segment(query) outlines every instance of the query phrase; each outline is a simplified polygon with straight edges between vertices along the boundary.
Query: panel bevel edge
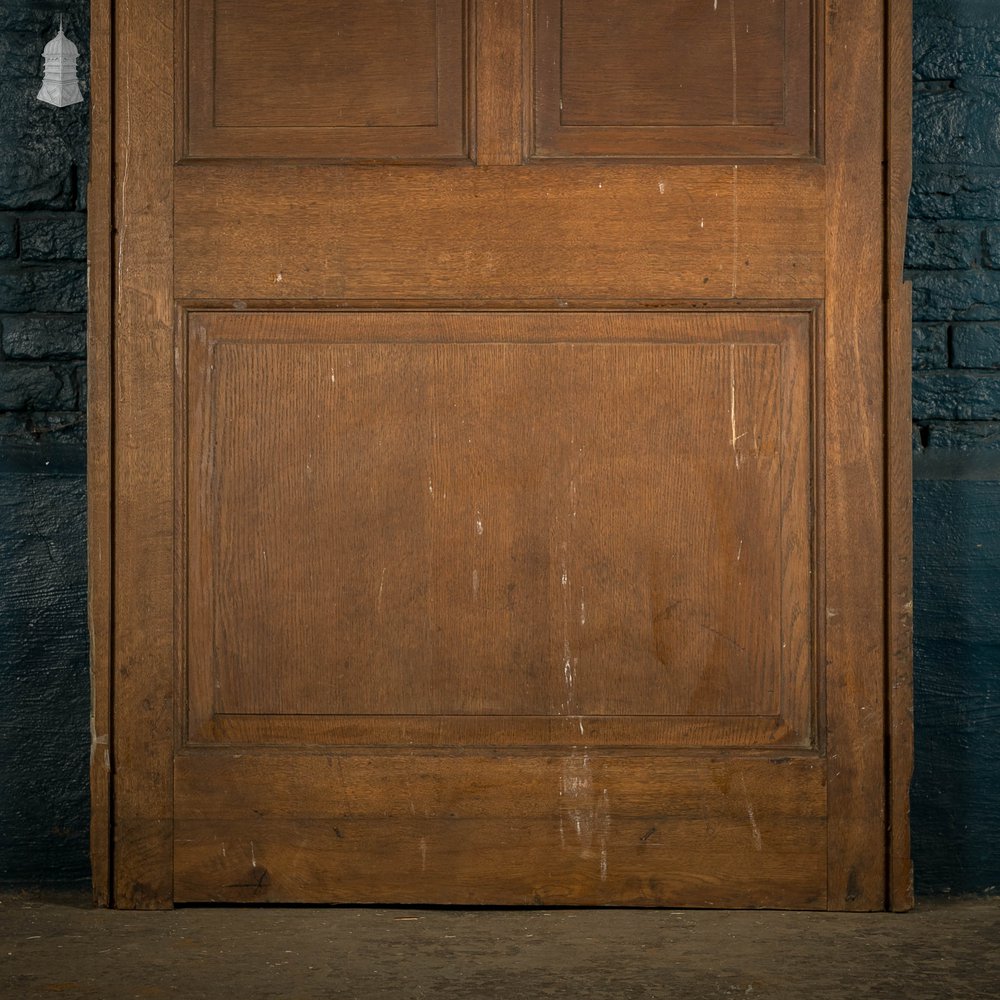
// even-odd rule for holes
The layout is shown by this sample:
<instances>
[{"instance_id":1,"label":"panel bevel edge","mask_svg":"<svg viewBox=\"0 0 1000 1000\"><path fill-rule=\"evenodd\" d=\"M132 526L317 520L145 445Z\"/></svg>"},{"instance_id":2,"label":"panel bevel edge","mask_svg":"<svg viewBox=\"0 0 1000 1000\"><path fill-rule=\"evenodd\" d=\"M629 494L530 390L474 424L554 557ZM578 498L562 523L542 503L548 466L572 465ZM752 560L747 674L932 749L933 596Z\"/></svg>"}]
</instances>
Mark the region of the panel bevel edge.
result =
<instances>
[{"instance_id":1,"label":"panel bevel edge","mask_svg":"<svg viewBox=\"0 0 1000 1000\"><path fill-rule=\"evenodd\" d=\"M909 821L909 786L913 770L913 656L911 366L912 285L903 279L908 201L911 179L912 89L912 0L886 0L887 115L886 324L886 529L887 559L886 603L887 813L887 908L905 912L915 905Z\"/></svg>"},{"instance_id":2,"label":"panel bevel edge","mask_svg":"<svg viewBox=\"0 0 1000 1000\"><path fill-rule=\"evenodd\" d=\"M91 137L88 190L88 310L87 333L88 381L87 421L88 565L88 596L91 700L90 713L90 853L92 893L95 906L109 907L112 899L112 780L113 758L111 649L112 631L112 487L113 479L112 412L113 359L112 352L112 277L114 272L112 241L112 155L111 24L113 0L92 0L90 17L91 35L91 70L90 93Z\"/></svg>"}]
</instances>

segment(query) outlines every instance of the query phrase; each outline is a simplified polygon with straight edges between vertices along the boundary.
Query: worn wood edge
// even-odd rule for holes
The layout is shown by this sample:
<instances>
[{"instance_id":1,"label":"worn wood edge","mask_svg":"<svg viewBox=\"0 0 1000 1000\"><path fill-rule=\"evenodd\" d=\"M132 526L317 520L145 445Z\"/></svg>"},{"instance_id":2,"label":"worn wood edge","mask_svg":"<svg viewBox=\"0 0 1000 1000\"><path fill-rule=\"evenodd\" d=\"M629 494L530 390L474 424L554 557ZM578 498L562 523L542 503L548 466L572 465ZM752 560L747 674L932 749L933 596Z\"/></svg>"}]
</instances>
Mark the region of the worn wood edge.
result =
<instances>
[{"instance_id":1,"label":"worn wood edge","mask_svg":"<svg viewBox=\"0 0 1000 1000\"><path fill-rule=\"evenodd\" d=\"M172 532L172 464L169 457L172 423L149 424L148 413L167 399L173 371L172 314L172 260L164 256L172 213L174 4L167 0L115 0L111 9L113 127L111 131L113 258L112 328L114 349L112 438L113 622L111 671L113 728L117 764L113 784L111 906L133 909L163 909L172 907L172 814L173 686L172 681L173 601ZM141 43L145 58L134 57Z\"/></svg>"},{"instance_id":2,"label":"worn wood edge","mask_svg":"<svg viewBox=\"0 0 1000 1000\"><path fill-rule=\"evenodd\" d=\"M111 905L112 823L112 774L113 752L111 725L112 517L112 323L112 137L111 24L113 0L91 0L91 63L90 96L91 134L88 191L88 352L87 451L88 597L91 699L90 798L90 857L93 901L99 908Z\"/></svg>"},{"instance_id":3,"label":"worn wood edge","mask_svg":"<svg viewBox=\"0 0 1000 1000\"><path fill-rule=\"evenodd\" d=\"M827 4L825 44L828 57L826 66L827 276L824 474L825 510L826 664L825 708L827 721L829 831L828 906L831 910L865 912L884 910L886 878L885 659L885 415L883 354L885 347L885 3Z\"/></svg>"},{"instance_id":4,"label":"worn wood edge","mask_svg":"<svg viewBox=\"0 0 1000 1000\"><path fill-rule=\"evenodd\" d=\"M465 819L400 816L388 824L383 818L252 818L235 827L228 821L179 819L175 826L176 896L183 902L415 905L588 906L821 909L825 906L825 826L821 817L759 822L756 849L744 817L725 818L706 828L704 819L656 815L631 817L604 812L599 804L593 822L585 805L583 823L595 822L596 831L583 824L579 836L574 830L579 812L564 807L540 818L489 817ZM676 866L676 856L698 858L693 866ZM604 826L616 831L610 840Z\"/></svg>"},{"instance_id":5,"label":"worn wood edge","mask_svg":"<svg viewBox=\"0 0 1000 1000\"><path fill-rule=\"evenodd\" d=\"M886 621L887 847L887 908L898 912L913 909L914 893L909 820L909 787L913 769L913 664L911 375L912 299L910 283L903 280L908 203L912 172L912 0L887 0L887 191L886 456L887 617Z\"/></svg>"}]
</instances>

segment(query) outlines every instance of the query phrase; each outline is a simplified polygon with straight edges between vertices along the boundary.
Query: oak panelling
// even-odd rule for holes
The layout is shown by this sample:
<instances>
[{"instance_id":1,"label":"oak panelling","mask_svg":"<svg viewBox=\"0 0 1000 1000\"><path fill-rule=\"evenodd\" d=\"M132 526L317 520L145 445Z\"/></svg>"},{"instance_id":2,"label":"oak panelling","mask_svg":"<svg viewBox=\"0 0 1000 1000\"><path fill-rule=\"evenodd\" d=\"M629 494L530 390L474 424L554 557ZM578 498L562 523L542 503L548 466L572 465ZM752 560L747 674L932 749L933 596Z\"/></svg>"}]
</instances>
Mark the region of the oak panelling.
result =
<instances>
[{"instance_id":1,"label":"oak panelling","mask_svg":"<svg viewBox=\"0 0 1000 1000\"><path fill-rule=\"evenodd\" d=\"M164 0L131 0L115 4L115 120L114 465L113 689L114 693L114 897L117 907L160 908L172 905L172 764L174 721L174 556L173 433L174 311L171 293L172 168L164 151L173 148L173 102L171 64L173 22Z\"/></svg>"},{"instance_id":2,"label":"oak panelling","mask_svg":"<svg viewBox=\"0 0 1000 1000\"><path fill-rule=\"evenodd\" d=\"M808 156L812 151L814 37L811 0L749 3L738 0L679 0L658 4L630 0L534 0L534 156L641 157L705 157Z\"/></svg>"},{"instance_id":3,"label":"oak panelling","mask_svg":"<svg viewBox=\"0 0 1000 1000\"><path fill-rule=\"evenodd\" d=\"M325 901L531 905L677 905L823 908L825 901L825 799L823 765L807 757L764 760L617 757L577 751L558 756L436 755L420 756L196 754L177 757L176 898L238 902ZM510 788L518 788L516 815L511 811Z\"/></svg>"},{"instance_id":4,"label":"oak panelling","mask_svg":"<svg viewBox=\"0 0 1000 1000\"><path fill-rule=\"evenodd\" d=\"M417 815L436 819L501 817L511 812L511 788L519 790L518 812L529 820L558 814L558 799L576 800L615 787L615 807L618 814L639 817L655 812L686 819L741 820L752 834L748 805L757 817L764 802L774 818L821 817L826 807L824 762L818 755L792 755L751 757L738 754L671 755L636 752L596 752L578 747L569 752L462 752L443 755L428 751L323 750L319 752L249 751L206 748L178 752L175 761L175 790L179 818L187 820L312 819L375 819Z\"/></svg>"},{"instance_id":5,"label":"oak panelling","mask_svg":"<svg viewBox=\"0 0 1000 1000\"><path fill-rule=\"evenodd\" d=\"M467 116L471 65L467 53L466 0L330 0L319 6L312 0L185 0L187 27L178 72L187 90L186 125L182 155L189 157L397 160L464 158L469 152Z\"/></svg>"},{"instance_id":6,"label":"oak panelling","mask_svg":"<svg viewBox=\"0 0 1000 1000\"><path fill-rule=\"evenodd\" d=\"M627 744L629 727L604 716L777 716L790 707L800 740L807 732L812 681L809 508L809 321L807 315L453 314L193 313L191 329L188 482L191 490L190 679L196 730L213 715L397 715L427 731L422 715L542 716L506 719L507 738L559 731L551 716L592 717ZM435 741L461 742L461 734L441 718ZM722 720L713 743L734 741L733 729ZM787 728L771 723L772 737L788 738Z\"/></svg>"},{"instance_id":7,"label":"oak panelling","mask_svg":"<svg viewBox=\"0 0 1000 1000\"><path fill-rule=\"evenodd\" d=\"M174 262L178 299L393 299L616 298L714 298L813 299L824 292L824 172L818 165L669 167L575 164L442 171L417 167L325 169L275 165L185 165L176 169Z\"/></svg>"},{"instance_id":8,"label":"oak panelling","mask_svg":"<svg viewBox=\"0 0 1000 1000\"><path fill-rule=\"evenodd\" d=\"M497 164L519 164L523 161L526 144L525 71L524 46L522 36L525 14L521 3L508 0L477 0L475 16L476 48L476 163L481 166Z\"/></svg>"},{"instance_id":9,"label":"oak panelling","mask_svg":"<svg viewBox=\"0 0 1000 1000\"><path fill-rule=\"evenodd\" d=\"M872 911L886 906L885 611L885 338L883 293L885 289L884 58L884 10L880 3L830 4L827 13L828 71L827 91L828 249L825 361L826 381L825 487L827 711L830 831L829 908ZM850 60L833 54L851 51Z\"/></svg>"}]
</instances>

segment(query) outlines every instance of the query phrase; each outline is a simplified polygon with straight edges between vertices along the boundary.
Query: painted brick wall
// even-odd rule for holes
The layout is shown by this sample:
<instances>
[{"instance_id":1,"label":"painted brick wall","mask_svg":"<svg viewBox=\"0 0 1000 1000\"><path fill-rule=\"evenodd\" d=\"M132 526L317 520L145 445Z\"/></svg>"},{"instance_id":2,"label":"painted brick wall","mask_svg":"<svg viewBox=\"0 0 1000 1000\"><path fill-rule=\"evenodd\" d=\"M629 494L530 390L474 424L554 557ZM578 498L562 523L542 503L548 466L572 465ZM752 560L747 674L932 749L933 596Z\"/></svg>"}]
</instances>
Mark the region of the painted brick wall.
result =
<instances>
[{"instance_id":1,"label":"painted brick wall","mask_svg":"<svg viewBox=\"0 0 1000 1000\"><path fill-rule=\"evenodd\" d=\"M1000 884L1000 576L1000 0L916 0L915 167L908 264L915 287L914 363L916 582L916 696L917 766L913 792L914 853L919 888L924 891L976 891ZM84 359L84 242L87 118L85 106L56 110L36 102L41 49L65 13L67 34L81 47L81 78L86 81L87 7L85 0L4 0L0 8L0 692L0 882L63 883L86 878L88 720L87 649L85 612Z\"/></svg>"},{"instance_id":2,"label":"painted brick wall","mask_svg":"<svg viewBox=\"0 0 1000 1000\"><path fill-rule=\"evenodd\" d=\"M89 700L86 620L85 375L87 106L55 109L34 100L40 83L41 52L64 13L66 33L81 49L80 70L87 75L88 15L86 0L2 0L0 7L0 693L0 881L66 883L87 878Z\"/></svg>"},{"instance_id":3,"label":"painted brick wall","mask_svg":"<svg viewBox=\"0 0 1000 1000\"><path fill-rule=\"evenodd\" d=\"M915 703L916 755L912 823L917 886L920 891L979 891L1000 885L1000 639L1000 2L996 0L915 0L914 183L911 200L907 263L914 284L915 564Z\"/></svg>"}]
</instances>

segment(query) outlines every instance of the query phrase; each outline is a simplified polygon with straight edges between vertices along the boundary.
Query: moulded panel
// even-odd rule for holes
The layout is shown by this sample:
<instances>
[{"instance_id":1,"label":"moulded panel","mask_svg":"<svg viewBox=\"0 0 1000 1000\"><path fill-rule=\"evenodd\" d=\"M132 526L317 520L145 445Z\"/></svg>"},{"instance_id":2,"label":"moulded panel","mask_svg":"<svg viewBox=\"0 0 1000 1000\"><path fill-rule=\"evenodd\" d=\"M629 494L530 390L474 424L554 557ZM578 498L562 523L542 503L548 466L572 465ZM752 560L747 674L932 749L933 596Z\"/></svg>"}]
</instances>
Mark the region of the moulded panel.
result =
<instances>
[{"instance_id":1,"label":"moulded panel","mask_svg":"<svg viewBox=\"0 0 1000 1000\"><path fill-rule=\"evenodd\" d=\"M304 0L187 0L187 30L183 71L188 94L185 154L192 157L380 159L416 159L462 157L467 153L465 0L366 0L365 4L336 0L320 5Z\"/></svg>"},{"instance_id":2,"label":"moulded panel","mask_svg":"<svg viewBox=\"0 0 1000 1000\"><path fill-rule=\"evenodd\" d=\"M803 737L811 685L808 318L610 314L250 313L193 313L189 379L189 667L196 716L319 716L409 720L411 739L423 716L455 743L482 739L482 719L503 720L510 739L547 743L551 720L593 720L608 742L641 732L654 744L665 737L658 718L688 719L695 742L758 740L736 720L767 719L773 736L789 724Z\"/></svg>"},{"instance_id":3,"label":"moulded panel","mask_svg":"<svg viewBox=\"0 0 1000 1000\"><path fill-rule=\"evenodd\" d=\"M535 117L534 150L536 156L719 156L806 155L811 149L813 35L811 29L811 0L673 0L655 5L640 0L535 0Z\"/></svg>"}]
</instances>

